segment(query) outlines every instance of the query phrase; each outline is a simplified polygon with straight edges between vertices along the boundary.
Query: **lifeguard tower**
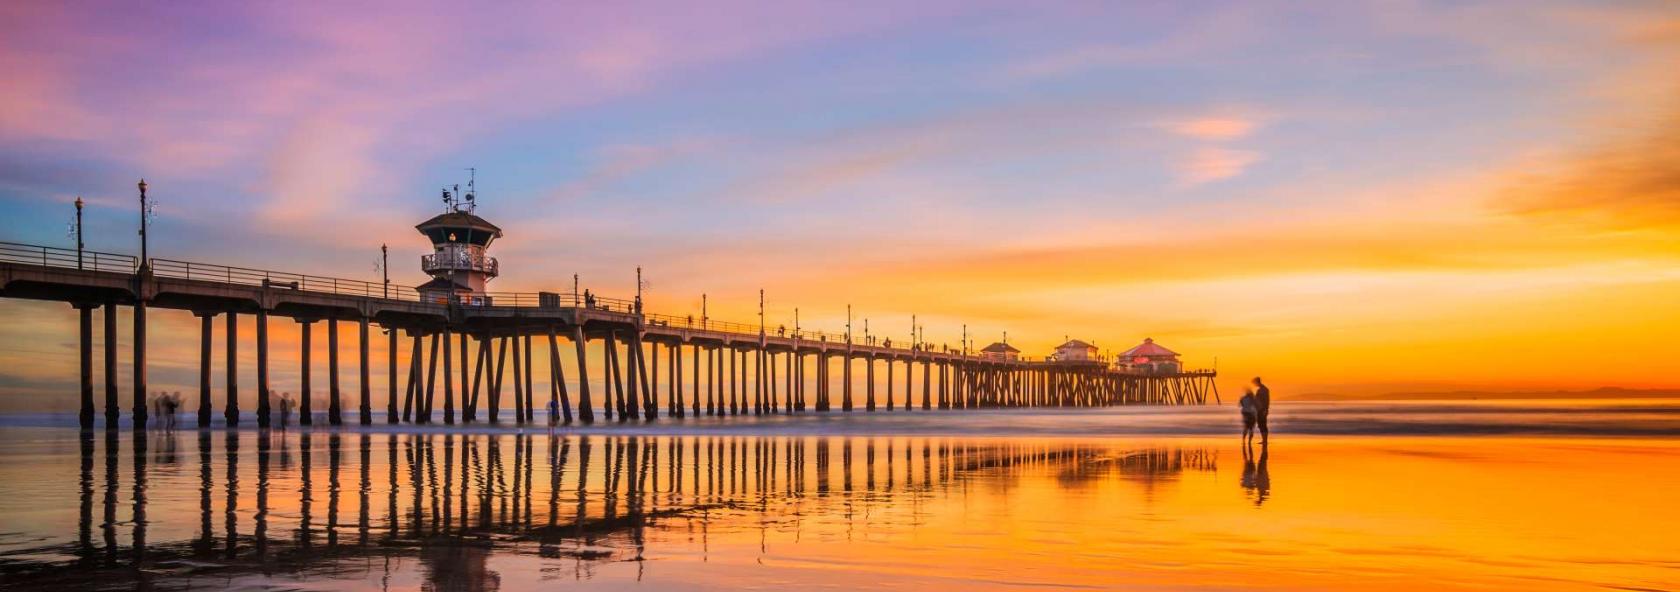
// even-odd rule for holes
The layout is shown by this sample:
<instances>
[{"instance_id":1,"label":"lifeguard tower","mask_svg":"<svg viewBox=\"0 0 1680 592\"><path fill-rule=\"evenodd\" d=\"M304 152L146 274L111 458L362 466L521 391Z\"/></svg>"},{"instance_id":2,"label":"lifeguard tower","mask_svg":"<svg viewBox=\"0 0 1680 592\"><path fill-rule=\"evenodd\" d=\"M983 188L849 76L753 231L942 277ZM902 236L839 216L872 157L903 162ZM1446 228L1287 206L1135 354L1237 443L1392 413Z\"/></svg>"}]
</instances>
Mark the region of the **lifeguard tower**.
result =
<instances>
[{"instance_id":1,"label":"lifeguard tower","mask_svg":"<svg viewBox=\"0 0 1680 592\"><path fill-rule=\"evenodd\" d=\"M422 270L434 279L417 287L423 301L476 306L490 305L485 285L499 274L498 261L486 253L489 245L503 234L500 228L475 215L476 201L473 181L469 181L467 192L462 193L458 185L441 191L446 212L417 225L416 229L431 240L435 251L421 258Z\"/></svg>"}]
</instances>

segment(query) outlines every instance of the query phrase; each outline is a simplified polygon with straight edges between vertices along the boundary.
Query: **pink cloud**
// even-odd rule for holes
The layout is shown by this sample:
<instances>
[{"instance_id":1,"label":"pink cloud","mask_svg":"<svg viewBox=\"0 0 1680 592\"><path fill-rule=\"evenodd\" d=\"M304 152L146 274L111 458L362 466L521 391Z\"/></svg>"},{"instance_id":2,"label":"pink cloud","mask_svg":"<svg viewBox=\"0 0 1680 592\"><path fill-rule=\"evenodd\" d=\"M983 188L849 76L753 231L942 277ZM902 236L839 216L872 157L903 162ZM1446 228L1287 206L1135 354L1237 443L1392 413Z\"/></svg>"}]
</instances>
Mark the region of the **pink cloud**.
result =
<instances>
[{"instance_id":1,"label":"pink cloud","mask_svg":"<svg viewBox=\"0 0 1680 592\"><path fill-rule=\"evenodd\" d=\"M1195 139L1213 141L1224 141L1237 139L1247 136L1259 126L1258 120L1237 116L1206 116L1166 123L1165 127L1174 133Z\"/></svg>"},{"instance_id":2,"label":"pink cloud","mask_svg":"<svg viewBox=\"0 0 1680 592\"><path fill-rule=\"evenodd\" d=\"M1230 149L1218 147L1204 147L1196 150L1186 159L1178 164L1178 172L1181 186L1187 187L1205 184L1238 176L1261 159L1261 155L1256 152Z\"/></svg>"}]
</instances>

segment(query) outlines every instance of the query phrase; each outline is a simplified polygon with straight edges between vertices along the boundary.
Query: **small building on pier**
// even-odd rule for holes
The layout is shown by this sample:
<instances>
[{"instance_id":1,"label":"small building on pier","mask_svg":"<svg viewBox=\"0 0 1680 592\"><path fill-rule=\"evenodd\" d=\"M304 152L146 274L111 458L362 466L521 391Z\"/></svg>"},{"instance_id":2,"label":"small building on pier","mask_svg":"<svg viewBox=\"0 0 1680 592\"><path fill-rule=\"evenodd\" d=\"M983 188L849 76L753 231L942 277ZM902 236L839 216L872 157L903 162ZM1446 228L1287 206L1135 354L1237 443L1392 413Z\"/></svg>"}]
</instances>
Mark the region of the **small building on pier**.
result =
<instances>
[{"instance_id":1,"label":"small building on pier","mask_svg":"<svg viewBox=\"0 0 1680 592\"><path fill-rule=\"evenodd\" d=\"M1019 360L1020 350L1003 342L995 342L980 350L980 357L987 360L1008 361L1015 361Z\"/></svg>"},{"instance_id":2,"label":"small building on pier","mask_svg":"<svg viewBox=\"0 0 1680 592\"><path fill-rule=\"evenodd\" d=\"M1071 339L1063 344L1056 347L1051 357L1053 361L1068 362L1087 362L1099 360L1098 350L1096 346L1077 339Z\"/></svg>"},{"instance_id":3,"label":"small building on pier","mask_svg":"<svg viewBox=\"0 0 1680 592\"><path fill-rule=\"evenodd\" d=\"M1116 361L1116 368L1127 373L1146 375L1179 374L1183 369L1179 354L1154 342L1151 338L1146 338L1141 344L1123 352Z\"/></svg>"},{"instance_id":4,"label":"small building on pier","mask_svg":"<svg viewBox=\"0 0 1680 592\"><path fill-rule=\"evenodd\" d=\"M455 302L464 305L487 306L486 284L500 273L497 259L487 255L487 248L492 241L502 236L501 229L474 214L475 198L469 183L469 191L463 196L444 189L443 196L447 210L415 227L432 241L434 252L421 258L422 269L434 279L417 287L424 301L439 303Z\"/></svg>"}]
</instances>

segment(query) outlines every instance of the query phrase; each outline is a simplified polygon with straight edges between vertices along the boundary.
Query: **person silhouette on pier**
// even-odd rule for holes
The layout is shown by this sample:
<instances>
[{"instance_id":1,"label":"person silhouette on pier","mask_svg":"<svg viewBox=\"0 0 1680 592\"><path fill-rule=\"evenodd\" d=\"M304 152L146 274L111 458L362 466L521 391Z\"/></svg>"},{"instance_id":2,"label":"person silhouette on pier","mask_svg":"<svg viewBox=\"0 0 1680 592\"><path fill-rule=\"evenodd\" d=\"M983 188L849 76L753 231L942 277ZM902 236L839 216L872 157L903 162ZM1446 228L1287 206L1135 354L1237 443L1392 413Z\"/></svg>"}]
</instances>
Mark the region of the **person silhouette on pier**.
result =
<instances>
[{"instance_id":1,"label":"person silhouette on pier","mask_svg":"<svg viewBox=\"0 0 1680 592\"><path fill-rule=\"evenodd\" d=\"M1269 427L1268 423L1270 403L1270 393L1269 388L1262 381L1261 377L1257 376L1251 381L1256 391L1254 395L1257 412L1256 418L1262 444L1269 442Z\"/></svg>"}]
</instances>

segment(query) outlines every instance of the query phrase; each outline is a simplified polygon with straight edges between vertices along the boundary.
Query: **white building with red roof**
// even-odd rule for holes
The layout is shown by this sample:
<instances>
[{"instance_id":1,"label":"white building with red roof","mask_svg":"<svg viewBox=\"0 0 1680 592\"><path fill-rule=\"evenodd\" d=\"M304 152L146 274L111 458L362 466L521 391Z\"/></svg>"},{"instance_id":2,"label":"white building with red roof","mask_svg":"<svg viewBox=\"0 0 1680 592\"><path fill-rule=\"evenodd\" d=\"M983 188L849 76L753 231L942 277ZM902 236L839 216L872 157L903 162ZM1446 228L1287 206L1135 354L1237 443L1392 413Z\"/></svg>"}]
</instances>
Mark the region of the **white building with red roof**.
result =
<instances>
[{"instance_id":1,"label":"white building with red roof","mask_svg":"<svg viewBox=\"0 0 1680 592\"><path fill-rule=\"evenodd\" d=\"M1151 338L1146 338L1141 344L1125 351L1117 357L1116 366L1123 371L1139 374L1177 374L1183 369L1179 354L1154 342Z\"/></svg>"}]
</instances>

